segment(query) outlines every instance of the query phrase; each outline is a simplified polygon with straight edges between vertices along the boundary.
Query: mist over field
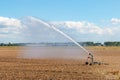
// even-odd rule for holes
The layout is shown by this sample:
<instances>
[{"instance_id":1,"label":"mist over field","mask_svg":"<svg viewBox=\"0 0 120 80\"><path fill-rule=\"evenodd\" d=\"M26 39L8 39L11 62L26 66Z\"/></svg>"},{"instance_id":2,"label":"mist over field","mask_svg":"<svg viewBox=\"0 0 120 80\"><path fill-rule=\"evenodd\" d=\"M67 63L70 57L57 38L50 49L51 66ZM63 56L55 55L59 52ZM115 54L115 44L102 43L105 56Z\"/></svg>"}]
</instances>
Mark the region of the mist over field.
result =
<instances>
[{"instance_id":1,"label":"mist over field","mask_svg":"<svg viewBox=\"0 0 120 80\"><path fill-rule=\"evenodd\" d=\"M32 46L27 46L29 47L24 47L23 50L20 55L17 56L21 58L34 59L76 59L77 60L86 59L87 54L88 55L85 51L78 47L73 46L75 47L69 47L61 46L57 47L59 46L54 47L56 46L51 46L47 47L46 45L46 47Z\"/></svg>"}]
</instances>

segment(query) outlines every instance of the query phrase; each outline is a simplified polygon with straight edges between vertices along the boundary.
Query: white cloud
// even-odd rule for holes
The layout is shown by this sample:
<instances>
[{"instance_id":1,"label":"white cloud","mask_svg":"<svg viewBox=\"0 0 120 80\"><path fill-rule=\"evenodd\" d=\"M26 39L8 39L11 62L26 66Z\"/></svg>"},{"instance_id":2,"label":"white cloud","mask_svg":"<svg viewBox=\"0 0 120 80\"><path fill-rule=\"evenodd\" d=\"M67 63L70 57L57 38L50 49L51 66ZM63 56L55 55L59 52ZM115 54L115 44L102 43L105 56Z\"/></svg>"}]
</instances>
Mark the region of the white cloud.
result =
<instances>
[{"instance_id":1,"label":"white cloud","mask_svg":"<svg viewBox=\"0 0 120 80\"><path fill-rule=\"evenodd\" d=\"M52 22L52 24L60 28L60 27L69 28L67 29L71 28L69 29L74 29L80 33L83 34L96 34L100 35L109 34L110 35L114 33L112 29L113 28L106 27L108 28L102 28L99 26L97 26L93 23L82 21L83 22L78 21L80 22L70 21L67 21L63 22Z\"/></svg>"},{"instance_id":2,"label":"white cloud","mask_svg":"<svg viewBox=\"0 0 120 80\"><path fill-rule=\"evenodd\" d=\"M7 26L8 26L21 27L21 25L22 25L20 20L13 18L4 17L0 17L0 24Z\"/></svg>"},{"instance_id":3,"label":"white cloud","mask_svg":"<svg viewBox=\"0 0 120 80\"><path fill-rule=\"evenodd\" d=\"M120 19L116 18L112 18L111 21L112 24L116 24L120 23Z\"/></svg>"},{"instance_id":4,"label":"white cloud","mask_svg":"<svg viewBox=\"0 0 120 80\"><path fill-rule=\"evenodd\" d=\"M0 34L0 37L4 38L2 37L6 37L8 36L4 34Z\"/></svg>"},{"instance_id":5,"label":"white cloud","mask_svg":"<svg viewBox=\"0 0 120 80\"><path fill-rule=\"evenodd\" d=\"M4 34L5 36L5 33L8 38L7 34L8 35L15 34L19 34L21 30L25 25L21 23L21 20L13 18L4 17L0 17L0 34L3 35ZM1 35L0 37L2 37Z\"/></svg>"}]
</instances>

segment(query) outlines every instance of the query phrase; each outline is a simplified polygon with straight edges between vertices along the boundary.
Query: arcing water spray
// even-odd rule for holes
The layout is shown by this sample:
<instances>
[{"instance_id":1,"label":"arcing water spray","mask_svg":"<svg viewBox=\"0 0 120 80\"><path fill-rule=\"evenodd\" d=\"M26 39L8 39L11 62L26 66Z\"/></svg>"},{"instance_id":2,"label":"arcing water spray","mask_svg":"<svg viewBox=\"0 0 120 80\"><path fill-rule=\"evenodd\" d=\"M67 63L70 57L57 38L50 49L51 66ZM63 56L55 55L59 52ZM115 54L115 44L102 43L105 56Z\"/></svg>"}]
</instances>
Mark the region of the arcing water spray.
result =
<instances>
[{"instance_id":1,"label":"arcing water spray","mask_svg":"<svg viewBox=\"0 0 120 80\"><path fill-rule=\"evenodd\" d=\"M68 39L75 43L75 44L81 48L87 53L89 54L89 52L83 47L73 39L69 36L55 27L55 26L49 24L43 21L39 20L39 21L48 27L53 29L58 32L62 35L66 37Z\"/></svg>"},{"instance_id":2,"label":"arcing water spray","mask_svg":"<svg viewBox=\"0 0 120 80\"><path fill-rule=\"evenodd\" d=\"M82 51L85 51L88 55L89 57L87 58L91 60L90 63L88 62L85 63L87 64L92 64L90 65L95 64L97 63L98 65L98 62L94 62L94 59L93 54L90 53L83 47L72 38L60 30L56 28L56 27L45 22L41 20L37 19L36 18L37 21L45 25L47 26L45 27L51 28L65 37L73 42L82 49L84 50Z\"/></svg>"},{"instance_id":3,"label":"arcing water spray","mask_svg":"<svg viewBox=\"0 0 120 80\"><path fill-rule=\"evenodd\" d=\"M53 29L54 30L58 32L62 35L65 36L65 37L73 42L87 53L89 57L88 58L92 61L90 63L86 62L86 64L90 64L90 65L98 63L96 64L101 64L98 62L94 62L94 58L92 53L89 52L83 47L73 39L69 36L55 27L55 26L49 24L43 21L39 20L39 21L48 27Z\"/></svg>"}]
</instances>

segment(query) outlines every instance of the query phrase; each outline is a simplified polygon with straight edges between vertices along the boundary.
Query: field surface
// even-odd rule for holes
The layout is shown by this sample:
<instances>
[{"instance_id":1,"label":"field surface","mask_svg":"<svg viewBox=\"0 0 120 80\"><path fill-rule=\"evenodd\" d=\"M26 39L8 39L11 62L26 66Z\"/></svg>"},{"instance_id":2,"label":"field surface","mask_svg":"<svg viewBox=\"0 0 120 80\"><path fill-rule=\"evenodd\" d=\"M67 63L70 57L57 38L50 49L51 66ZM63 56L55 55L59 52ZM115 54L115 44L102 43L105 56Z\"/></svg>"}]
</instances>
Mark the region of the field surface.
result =
<instances>
[{"instance_id":1,"label":"field surface","mask_svg":"<svg viewBox=\"0 0 120 80\"><path fill-rule=\"evenodd\" d=\"M87 49L95 55L95 61L99 61L103 63L100 65L91 65L93 66L85 65L84 62L85 62L84 60L72 59L36 59L18 58L18 55L22 54L21 53L21 47L0 47L0 80L120 80L120 47L87 47Z\"/></svg>"}]
</instances>

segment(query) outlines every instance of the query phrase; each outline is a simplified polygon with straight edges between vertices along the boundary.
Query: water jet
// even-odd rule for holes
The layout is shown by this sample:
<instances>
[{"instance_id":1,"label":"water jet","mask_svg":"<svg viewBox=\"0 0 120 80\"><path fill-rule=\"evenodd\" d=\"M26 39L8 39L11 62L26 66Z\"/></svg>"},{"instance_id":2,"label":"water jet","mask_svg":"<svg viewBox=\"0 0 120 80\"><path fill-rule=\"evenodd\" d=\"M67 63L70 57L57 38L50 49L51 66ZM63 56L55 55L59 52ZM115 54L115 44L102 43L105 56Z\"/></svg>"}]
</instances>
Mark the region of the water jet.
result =
<instances>
[{"instance_id":1,"label":"water jet","mask_svg":"<svg viewBox=\"0 0 120 80\"><path fill-rule=\"evenodd\" d=\"M44 21L39 20L39 21L48 27L51 28L59 33L65 37L70 40L74 43L81 48L87 53L89 57L87 58L91 59L90 64L89 62L90 65L97 64L101 64L98 62L94 62L94 58L92 53L91 53L83 47L77 42L72 38L60 30L54 26L49 24ZM87 64L88 64L88 62L84 62Z\"/></svg>"},{"instance_id":2,"label":"water jet","mask_svg":"<svg viewBox=\"0 0 120 80\"><path fill-rule=\"evenodd\" d=\"M39 27L39 23L40 24L44 25L41 27L47 27L47 28L52 30L60 34L66 38L67 39L71 41L75 44L81 49L83 50L81 51L85 51L83 52L86 53L89 58L89 56L92 57L88 59L90 59L90 63L93 64L94 62L94 58L92 53L91 53L82 46L71 37L67 34L63 32L57 28L55 28L57 27L53 25L46 22L42 20L31 17L30 19L36 21L35 24L38 23L37 27L38 25ZM35 51L34 49L32 53L37 53L36 52L36 48ZM38 32L39 32L39 30L37 31L36 29L35 29L37 33ZM32 29L34 29L36 27L32 27ZM33 24L32 26L34 26ZM60 55L59 53L58 55ZM42 30L42 29L41 28L41 30ZM31 31L30 30L30 32L31 32ZM31 48L30 47L30 49L31 49ZM44 51L43 50L43 52L44 52ZM33 54L33 55L34 55L35 54ZM43 53L43 55L44 55L44 54ZM55 55L56 55L56 54L55 53ZM46 55L45 54L45 56L46 56ZM32 30L32 31L33 31L33 30ZM39 34L39 33L38 33L38 34ZM82 54L83 54L83 53L82 53ZM84 54L84 55L85 55L85 54Z\"/></svg>"}]
</instances>

